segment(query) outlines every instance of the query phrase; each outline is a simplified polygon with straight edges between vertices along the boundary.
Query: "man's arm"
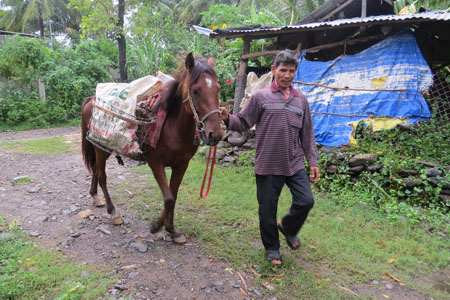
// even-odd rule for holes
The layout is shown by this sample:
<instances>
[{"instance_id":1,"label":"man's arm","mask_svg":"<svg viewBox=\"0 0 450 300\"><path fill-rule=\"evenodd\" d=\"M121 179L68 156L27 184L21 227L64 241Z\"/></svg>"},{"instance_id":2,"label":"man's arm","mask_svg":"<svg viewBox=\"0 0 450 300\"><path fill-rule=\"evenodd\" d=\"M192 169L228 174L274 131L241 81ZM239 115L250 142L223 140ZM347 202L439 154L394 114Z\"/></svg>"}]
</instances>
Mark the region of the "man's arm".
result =
<instances>
[{"instance_id":1,"label":"man's arm","mask_svg":"<svg viewBox=\"0 0 450 300\"><path fill-rule=\"evenodd\" d=\"M314 134L312 119L308 102L307 102L305 98L306 103L305 107L305 111L302 130L301 128L300 134L301 144L306 158L310 169L310 181L315 182L319 179L320 173L317 160L318 158L318 154Z\"/></svg>"},{"instance_id":2,"label":"man's arm","mask_svg":"<svg viewBox=\"0 0 450 300\"><path fill-rule=\"evenodd\" d=\"M234 131L243 132L249 130L256 122L258 118L259 114L257 103L255 96L252 96L249 100L247 104L242 111L235 115L231 115L225 107L220 107L220 117L224 122L228 129Z\"/></svg>"}]
</instances>

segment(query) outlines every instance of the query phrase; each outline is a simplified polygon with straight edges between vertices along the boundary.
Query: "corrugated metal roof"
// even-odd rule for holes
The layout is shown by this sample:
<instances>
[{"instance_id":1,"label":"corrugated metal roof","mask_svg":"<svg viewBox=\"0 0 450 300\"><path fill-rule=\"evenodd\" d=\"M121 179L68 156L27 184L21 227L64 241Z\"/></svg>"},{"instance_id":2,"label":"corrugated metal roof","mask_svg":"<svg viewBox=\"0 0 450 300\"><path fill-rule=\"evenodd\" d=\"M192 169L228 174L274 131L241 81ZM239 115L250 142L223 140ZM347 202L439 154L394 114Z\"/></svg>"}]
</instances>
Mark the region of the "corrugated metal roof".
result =
<instances>
[{"instance_id":1,"label":"corrugated metal roof","mask_svg":"<svg viewBox=\"0 0 450 300\"><path fill-rule=\"evenodd\" d=\"M248 35L270 33L283 33L288 32L315 30L324 29L332 27L336 27L363 26L371 23L396 22L408 22L412 23L416 22L437 21L450 21L450 12L436 11L431 11L414 14L406 15L387 15L371 16L363 18L340 19L324 22L316 22L303 24L291 25L281 27L277 27L243 28L239 28L217 29L213 31L209 31L200 32L196 29L199 33L207 35L213 38L226 36L231 37L235 36L238 37Z\"/></svg>"}]
</instances>

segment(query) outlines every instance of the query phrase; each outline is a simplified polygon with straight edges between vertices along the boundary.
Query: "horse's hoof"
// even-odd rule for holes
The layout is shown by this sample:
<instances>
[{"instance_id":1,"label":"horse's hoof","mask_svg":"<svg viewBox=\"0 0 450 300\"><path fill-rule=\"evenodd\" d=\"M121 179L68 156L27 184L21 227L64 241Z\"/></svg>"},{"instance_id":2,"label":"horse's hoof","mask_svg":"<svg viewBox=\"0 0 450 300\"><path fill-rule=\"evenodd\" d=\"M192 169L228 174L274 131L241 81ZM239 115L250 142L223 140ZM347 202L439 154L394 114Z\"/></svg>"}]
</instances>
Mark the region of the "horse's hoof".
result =
<instances>
[{"instance_id":1,"label":"horse's hoof","mask_svg":"<svg viewBox=\"0 0 450 300\"><path fill-rule=\"evenodd\" d=\"M122 219L118 213L115 213L112 217L111 219L113 224L116 225L120 225L124 223Z\"/></svg>"},{"instance_id":2,"label":"horse's hoof","mask_svg":"<svg viewBox=\"0 0 450 300\"><path fill-rule=\"evenodd\" d=\"M176 235L177 236L173 236L171 237L173 242L177 244L185 244L187 241L186 237L182 234Z\"/></svg>"},{"instance_id":3,"label":"horse's hoof","mask_svg":"<svg viewBox=\"0 0 450 300\"><path fill-rule=\"evenodd\" d=\"M93 197L93 205L96 207L101 207L105 206L106 202L102 199L97 195L94 196Z\"/></svg>"}]
</instances>

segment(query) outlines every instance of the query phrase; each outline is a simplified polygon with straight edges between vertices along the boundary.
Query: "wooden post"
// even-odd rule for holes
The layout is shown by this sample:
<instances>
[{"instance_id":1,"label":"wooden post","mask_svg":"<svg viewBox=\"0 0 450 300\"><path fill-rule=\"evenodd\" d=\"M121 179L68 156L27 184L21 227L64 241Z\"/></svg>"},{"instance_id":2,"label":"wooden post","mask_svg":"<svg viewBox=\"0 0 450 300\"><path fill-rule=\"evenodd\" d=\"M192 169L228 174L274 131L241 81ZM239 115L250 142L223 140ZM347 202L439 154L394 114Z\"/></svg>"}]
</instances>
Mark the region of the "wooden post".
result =
<instances>
[{"instance_id":1,"label":"wooden post","mask_svg":"<svg viewBox=\"0 0 450 300\"><path fill-rule=\"evenodd\" d=\"M46 101L46 97L45 84L42 78L39 78L38 81L38 86L40 98L43 103L47 102Z\"/></svg>"},{"instance_id":2,"label":"wooden post","mask_svg":"<svg viewBox=\"0 0 450 300\"><path fill-rule=\"evenodd\" d=\"M233 114L237 114L240 110L240 105L244 96L245 96L245 91L247 76L246 71L248 64L248 59L241 58L241 60L238 74L237 74L235 86L235 92L233 110ZM250 51L250 46L251 40L248 38L244 37L243 54L241 55L247 55Z\"/></svg>"}]
</instances>

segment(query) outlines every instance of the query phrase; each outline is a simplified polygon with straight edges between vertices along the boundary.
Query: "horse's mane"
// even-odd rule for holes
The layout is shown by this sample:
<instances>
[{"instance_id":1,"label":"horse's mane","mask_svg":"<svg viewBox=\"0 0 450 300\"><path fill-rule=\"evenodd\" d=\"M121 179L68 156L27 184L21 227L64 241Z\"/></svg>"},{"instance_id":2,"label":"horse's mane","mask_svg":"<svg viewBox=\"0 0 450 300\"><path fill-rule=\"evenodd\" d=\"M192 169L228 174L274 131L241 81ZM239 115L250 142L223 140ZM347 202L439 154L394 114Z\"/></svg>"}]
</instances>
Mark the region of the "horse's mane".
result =
<instances>
[{"instance_id":1,"label":"horse's mane","mask_svg":"<svg viewBox=\"0 0 450 300\"><path fill-rule=\"evenodd\" d=\"M202 73L207 73L217 80L217 76L213 68L207 63L206 59L200 56L196 56L194 68L189 72L188 70L184 70L179 74L175 78L175 79L166 84L161 95L161 100L162 108L166 110L168 116L179 112L182 101L188 97L189 87L196 83Z\"/></svg>"}]
</instances>

